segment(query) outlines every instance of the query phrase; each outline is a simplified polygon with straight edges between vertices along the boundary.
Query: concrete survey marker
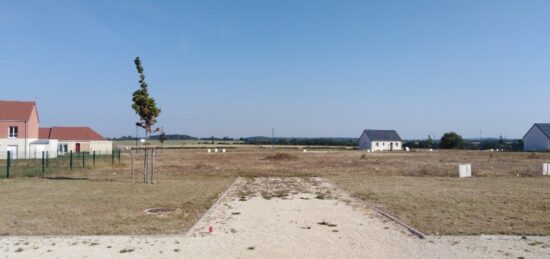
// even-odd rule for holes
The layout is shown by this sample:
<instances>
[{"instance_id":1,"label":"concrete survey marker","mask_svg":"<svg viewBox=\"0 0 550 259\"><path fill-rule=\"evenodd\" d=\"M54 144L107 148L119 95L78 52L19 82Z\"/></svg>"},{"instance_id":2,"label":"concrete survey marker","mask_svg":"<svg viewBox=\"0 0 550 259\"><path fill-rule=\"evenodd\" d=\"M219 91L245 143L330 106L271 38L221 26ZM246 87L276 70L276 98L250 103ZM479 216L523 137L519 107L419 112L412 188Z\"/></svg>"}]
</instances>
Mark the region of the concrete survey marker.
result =
<instances>
[{"instance_id":1,"label":"concrete survey marker","mask_svg":"<svg viewBox=\"0 0 550 259\"><path fill-rule=\"evenodd\" d=\"M550 176L550 163L543 163L542 168L542 175L545 176Z\"/></svg>"},{"instance_id":2,"label":"concrete survey marker","mask_svg":"<svg viewBox=\"0 0 550 259\"><path fill-rule=\"evenodd\" d=\"M459 166L459 177L462 178L466 177L470 177L472 176L471 169L471 164L462 164L460 165Z\"/></svg>"}]
</instances>

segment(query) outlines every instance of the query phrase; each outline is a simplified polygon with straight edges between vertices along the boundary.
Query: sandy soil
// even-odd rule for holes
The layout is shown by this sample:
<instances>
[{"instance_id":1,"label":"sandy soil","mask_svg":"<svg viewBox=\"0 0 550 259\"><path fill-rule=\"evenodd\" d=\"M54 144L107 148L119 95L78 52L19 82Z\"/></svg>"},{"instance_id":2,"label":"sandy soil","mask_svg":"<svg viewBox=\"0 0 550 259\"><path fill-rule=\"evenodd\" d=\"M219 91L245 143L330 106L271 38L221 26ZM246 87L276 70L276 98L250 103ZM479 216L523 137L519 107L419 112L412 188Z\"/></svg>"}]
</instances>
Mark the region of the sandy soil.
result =
<instances>
[{"instance_id":1,"label":"sandy soil","mask_svg":"<svg viewBox=\"0 0 550 259\"><path fill-rule=\"evenodd\" d=\"M0 237L0 258L96 258L99 254L111 258L156 258L160 257L175 258L424 258L499 258L508 256L512 258L550 258L550 237L491 236L439 237L429 236L423 240L409 233L405 228L386 218L321 178L239 178L220 201L184 235L172 236L90 236L68 237ZM214 232L207 233L211 226Z\"/></svg>"}]
</instances>

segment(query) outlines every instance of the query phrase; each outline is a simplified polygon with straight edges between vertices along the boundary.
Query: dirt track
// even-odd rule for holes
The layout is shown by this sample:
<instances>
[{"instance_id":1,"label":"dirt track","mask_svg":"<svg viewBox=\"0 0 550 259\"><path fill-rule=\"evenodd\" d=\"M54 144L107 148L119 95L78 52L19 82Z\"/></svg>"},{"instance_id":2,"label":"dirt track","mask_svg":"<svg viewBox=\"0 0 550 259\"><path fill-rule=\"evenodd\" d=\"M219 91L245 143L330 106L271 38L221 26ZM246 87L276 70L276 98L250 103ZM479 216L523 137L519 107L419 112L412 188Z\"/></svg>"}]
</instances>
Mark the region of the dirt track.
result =
<instances>
[{"instance_id":1,"label":"dirt track","mask_svg":"<svg viewBox=\"0 0 550 259\"><path fill-rule=\"evenodd\" d=\"M550 258L550 237L528 237L524 241L515 236L429 237L423 240L409 233L406 229L367 207L321 178L241 178L228 190L227 195L198 222L186 236L106 236L74 237L5 237L0 239L0 257L34 257L51 258L66 257L75 258L105 256L110 257L132 257L155 258L159 257L218 258L419 258L500 258L505 257ZM210 226L214 231L208 234Z\"/></svg>"}]
</instances>

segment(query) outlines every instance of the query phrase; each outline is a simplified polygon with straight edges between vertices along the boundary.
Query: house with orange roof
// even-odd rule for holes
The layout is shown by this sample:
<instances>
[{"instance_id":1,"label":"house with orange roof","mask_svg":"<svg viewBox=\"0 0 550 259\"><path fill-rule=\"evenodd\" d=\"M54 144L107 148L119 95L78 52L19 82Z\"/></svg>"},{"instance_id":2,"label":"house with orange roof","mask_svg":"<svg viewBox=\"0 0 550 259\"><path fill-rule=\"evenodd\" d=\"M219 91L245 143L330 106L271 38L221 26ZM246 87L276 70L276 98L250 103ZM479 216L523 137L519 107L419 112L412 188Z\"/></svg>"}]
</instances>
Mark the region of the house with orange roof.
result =
<instances>
[{"instance_id":1,"label":"house with orange roof","mask_svg":"<svg viewBox=\"0 0 550 259\"><path fill-rule=\"evenodd\" d=\"M4 101L0 100L0 159L6 159L9 151L11 159L34 158L41 158L45 151L51 157L56 157L57 140L53 139L41 139L39 136L39 117L35 102L23 101Z\"/></svg>"},{"instance_id":2,"label":"house with orange roof","mask_svg":"<svg viewBox=\"0 0 550 259\"><path fill-rule=\"evenodd\" d=\"M47 128L39 128L39 138L44 139L56 139L58 142L58 148L57 150L59 154L64 154L72 151L76 153L85 152L100 154L111 154L112 150L112 141L107 140L91 128L87 127L51 127Z\"/></svg>"},{"instance_id":3,"label":"house with orange roof","mask_svg":"<svg viewBox=\"0 0 550 259\"><path fill-rule=\"evenodd\" d=\"M0 159L6 159L9 151L10 159L26 159L41 158L44 154L50 158L54 158L60 155L70 152L80 153L81 152L94 152L97 154L111 154L112 150L112 141L107 140L94 130L88 127L59 127L39 128L40 123L36 103L31 101L8 101L0 100Z\"/></svg>"}]
</instances>

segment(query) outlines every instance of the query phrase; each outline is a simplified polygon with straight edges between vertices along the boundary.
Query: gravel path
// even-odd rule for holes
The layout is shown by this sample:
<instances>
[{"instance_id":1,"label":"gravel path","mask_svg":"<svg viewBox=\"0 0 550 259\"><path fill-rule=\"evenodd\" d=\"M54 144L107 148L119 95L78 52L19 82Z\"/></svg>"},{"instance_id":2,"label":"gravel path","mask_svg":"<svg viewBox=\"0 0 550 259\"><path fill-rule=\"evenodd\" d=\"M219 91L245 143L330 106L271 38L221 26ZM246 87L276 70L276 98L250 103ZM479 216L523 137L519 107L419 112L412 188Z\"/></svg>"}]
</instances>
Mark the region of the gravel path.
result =
<instances>
[{"instance_id":1,"label":"gravel path","mask_svg":"<svg viewBox=\"0 0 550 259\"><path fill-rule=\"evenodd\" d=\"M187 235L175 236L92 236L66 237L0 237L0 258L96 258L99 254L111 258L301 258L500 258L508 256L512 258L550 258L550 237L528 237L524 239L514 236L448 236L438 237L430 236L423 240L411 234L404 228L374 211L321 178L259 178L251 179L239 178L219 203L204 216ZM214 231L208 234L210 226Z\"/></svg>"}]
</instances>

